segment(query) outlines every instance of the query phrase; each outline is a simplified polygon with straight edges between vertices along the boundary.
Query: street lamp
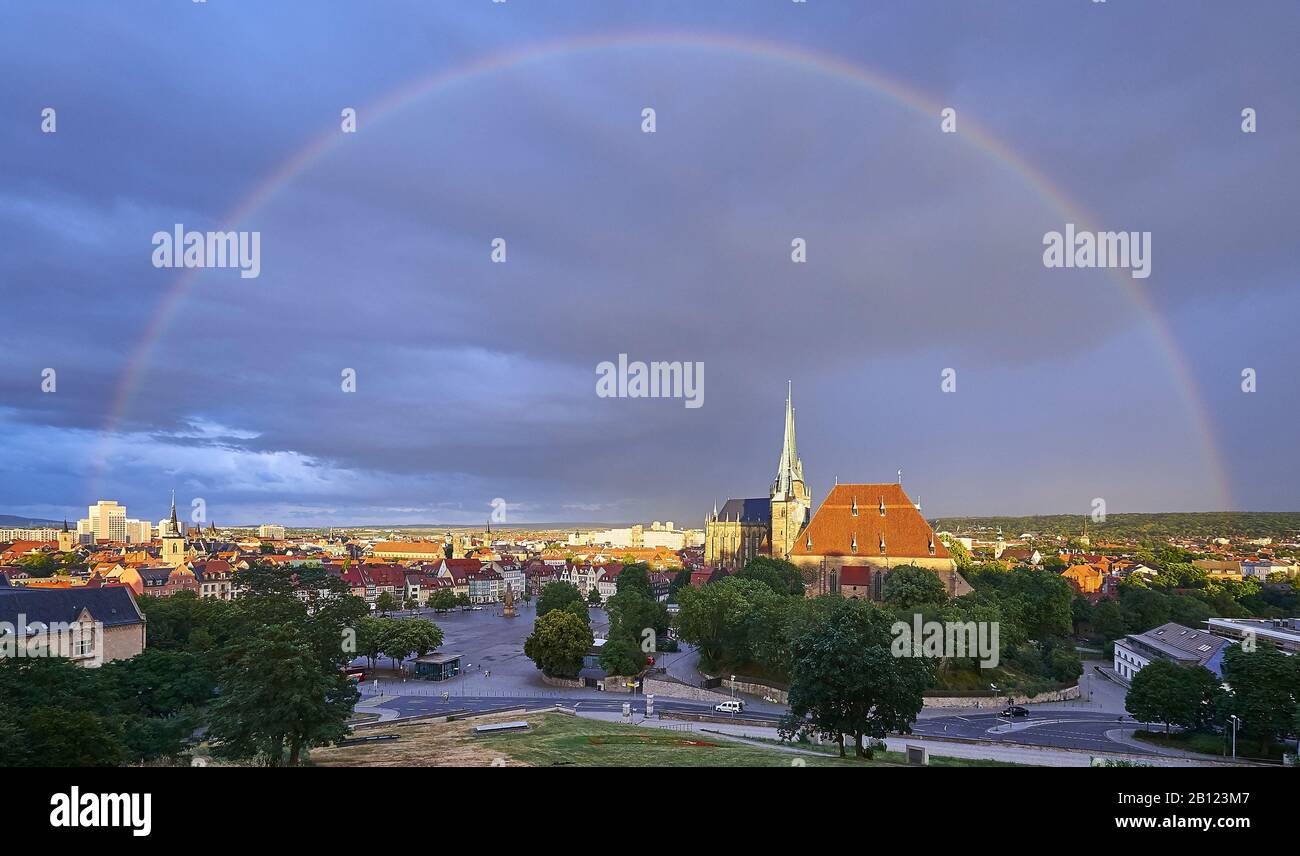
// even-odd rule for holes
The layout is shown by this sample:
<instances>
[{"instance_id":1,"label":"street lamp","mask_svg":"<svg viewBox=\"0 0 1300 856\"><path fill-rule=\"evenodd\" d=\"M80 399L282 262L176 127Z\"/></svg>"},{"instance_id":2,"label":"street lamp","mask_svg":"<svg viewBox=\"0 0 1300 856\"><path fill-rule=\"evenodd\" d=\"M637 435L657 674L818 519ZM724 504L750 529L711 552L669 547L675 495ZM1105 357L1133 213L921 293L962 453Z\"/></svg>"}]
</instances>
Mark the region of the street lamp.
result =
<instances>
[{"instance_id":1,"label":"street lamp","mask_svg":"<svg viewBox=\"0 0 1300 856\"><path fill-rule=\"evenodd\" d=\"M1233 726L1232 739L1232 757L1235 759L1237 755L1236 747L1237 737L1237 732L1238 728L1241 723L1241 719L1236 714L1232 714L1228 717L1232 722Z\"/></svg>"}]
</instances>

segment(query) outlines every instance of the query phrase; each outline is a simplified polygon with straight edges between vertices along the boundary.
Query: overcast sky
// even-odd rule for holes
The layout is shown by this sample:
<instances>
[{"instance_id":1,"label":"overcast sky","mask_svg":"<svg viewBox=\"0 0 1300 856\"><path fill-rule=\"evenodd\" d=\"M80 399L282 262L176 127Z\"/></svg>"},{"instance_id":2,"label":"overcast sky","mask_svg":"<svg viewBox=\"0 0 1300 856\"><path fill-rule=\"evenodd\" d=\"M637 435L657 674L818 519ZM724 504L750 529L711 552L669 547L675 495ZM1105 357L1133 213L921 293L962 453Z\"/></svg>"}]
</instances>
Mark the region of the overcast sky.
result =
<instances>
[{"instance_id":1,"label":"overcast sky","mask_svg":"<svg viewBox=\"0 0 1300 856\"><path fill-rule=\"evenodd\" d=\"M640 2L561 0L335 3L6 2L0 24L0 512L61 519L102 498L125 502L132 517L162 518L173 487L182 506L199 497L216 523L482 523L500 496L512 522L667 520L698 526L716 498L765 495L778 463L787 380L793 381L800 451L816 503L840 481L903 481L927 515L1086 513L1100 496L1110 512L1300 508L1297 210L1300 206L1300 6L1293 2L1002 0L991 2ZM1081 215L1096 229L1151 231L1151 275L1044 268L1042 236ZM151 236L174 226L261 232L261 275L154 268ZM596 365L619 357L704 363L704 404L596 396ZM957 133L940 131L943 106L957 110ZM42 108L56 108L57 132L41 133ZM343 108L357 109L357 133L340 130ZM494 237L508 242L504 265L489 258ZM807 241L807 263L790 260L793 238ZM1258 132L1242 133L1243 108L1256 110ZM940 391L943 369L956 370L957 392ZM57 391L42 392L42 369L57 370ZM1257 392L1241 391L1243 368L1256 370ZM644 107L656 110L656 133L642 132ZM340 389L343 369L356 369L356 392Z\"/></svg>"}]
</instances>

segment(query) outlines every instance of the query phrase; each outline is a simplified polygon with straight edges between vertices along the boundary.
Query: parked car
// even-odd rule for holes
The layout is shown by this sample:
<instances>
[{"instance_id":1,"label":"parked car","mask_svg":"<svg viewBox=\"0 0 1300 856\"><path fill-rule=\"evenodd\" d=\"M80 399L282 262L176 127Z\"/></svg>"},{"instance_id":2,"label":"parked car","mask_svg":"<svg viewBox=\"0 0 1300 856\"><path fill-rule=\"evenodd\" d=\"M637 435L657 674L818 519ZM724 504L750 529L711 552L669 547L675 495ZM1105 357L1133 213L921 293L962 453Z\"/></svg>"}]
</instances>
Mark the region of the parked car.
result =
<instances>
[{"instance_id":1,"label":"parked car","mask_svg":"<svg viewBox=\"0 0 1300 856\"><path fill-rule=\"evenodd\" d=\"M717 712L735 714L743 712L744 706L744 702L738 699L733 699L721 702L715 705L713 709Z\"/></svg>"},{"instance_id":2,"label":"parked car","mask_svg":"<svg viewBox=\"0 0 1300 856\"><path fill-rule=\"evenodd\" d=\"M1028 709L1022 706L1009 706L998 715L1006 718L1021 717L1027 717L1029 713Z\"/></svg>"}]
</instances>

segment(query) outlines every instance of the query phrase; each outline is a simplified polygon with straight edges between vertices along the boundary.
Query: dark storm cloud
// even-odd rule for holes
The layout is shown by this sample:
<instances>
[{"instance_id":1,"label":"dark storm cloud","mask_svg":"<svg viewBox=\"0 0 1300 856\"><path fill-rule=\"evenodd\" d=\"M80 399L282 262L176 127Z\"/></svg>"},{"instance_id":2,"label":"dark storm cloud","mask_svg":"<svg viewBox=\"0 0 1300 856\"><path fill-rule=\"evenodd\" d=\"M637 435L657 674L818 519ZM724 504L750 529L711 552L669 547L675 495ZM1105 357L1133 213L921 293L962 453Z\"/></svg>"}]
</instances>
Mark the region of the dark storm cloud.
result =
<instances>
[{"instance_id":1,"label":"dark storm cloud","mask_svg":"<svg viewBox=\"0 0 1300 856\"><path fill-rule=\"evenodd\" d=\"M1020 172L962 136L963 123L982 124L1094 215L1096 228L1152 231L1155 273L1143 284L1167 318L1225 436L1247 423L1258 455L1282 455L1294 403L1266 423L1236 389L1236 365L1295 365L1292 337L1250 347L1252 322L1294 309L1297 120L1293 96L1300 68L1283 30L1294 8L1261 3L1251 14L1166 4L984 5L925 4L865 12L858 4L798 8L574 3L438 13L425 6L256 9L224 4L42 10L8 32L0 59L4 188L0 190L0 273L12 322L0 346L6 453L0 508L32 514L114 496L156 518L170 486L208 500L219 520L479 522L497 495L528 520L699 518L717 496L762 493L776 463L785 380L794 380L802 453L818 497L833 479L889 479L900 464L930 513L1087 510L1092 496L1110 496L1111 509L1216 508L1224 503L1193 412L1148 324L1111 274L1043 268L1040 237L1067 220ZM467 79L382 118L366 108L397 86L502 50L624 29L697 30L785 43L871 66L959 108L959 134L939 134L938 119L847 81L767 57L670 45L581 52ZM177 223L212 229L286 159L334 127L341 107L359 107L360 133L339 140L234 228L262 231L262 276L246 281L228 269L199 272L136 376L113 436L102 433L134 353L178 275L149 266L149 234ZM703 361L706 405L596 398L594 366L622 352L634 359ZM1295 472L1232 463L1236 503L1253 508L1295 506ZM39 108L59 107L59 134L36 133ZM1241 135L1239 110L1260 109L1261 134ZM939 394L939 370L958 368L959 393ZM60 392L40 394L39 371L58 367ZM657 108L659 133L639 133L641 107ZM489 263L489 240L507 238L509 262ZM791 264L790 240L808 239L809 263ZM357 393L340 391L342 369L357 370Z\"/></svg>"}]
</instances>

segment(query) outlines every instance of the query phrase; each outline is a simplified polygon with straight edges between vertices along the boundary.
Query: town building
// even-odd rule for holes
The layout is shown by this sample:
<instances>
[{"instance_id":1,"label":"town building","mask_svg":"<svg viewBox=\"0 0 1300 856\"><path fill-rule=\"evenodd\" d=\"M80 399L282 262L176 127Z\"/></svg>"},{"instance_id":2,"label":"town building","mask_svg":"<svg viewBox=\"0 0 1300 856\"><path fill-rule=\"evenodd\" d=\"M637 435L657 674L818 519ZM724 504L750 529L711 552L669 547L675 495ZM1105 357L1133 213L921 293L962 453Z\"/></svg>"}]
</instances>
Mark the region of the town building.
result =
<instances>
[{"instance_id":1,"label":"town building","mask_svg":"<svg viewBox=\"0 0 1300 856\"><path fill-rule=\"evenodd\" d=\"M13 629L0 644L0 656L24 656L17 651L17 644L24 644L30 652L34 642L43 653L67 658L82 666L95 667L105 662L133 657L144 650L146 643L146 619L136 604L130 588L119 585L97 587L40 588L11 586L7 578L0 573L0 626Z\"/></svg>"},{"instance_id":2,"label":"town building","mask_svg":"<svg viewBox=\"0 0 1300 856\"><path fill-rule=\"evenodd\" d=\"M1268 645L1290 655L1300 654L1300 618L1254 619L1212 618L1207 620L1207 628L1210 633L1229 640L1240 642L1248 639L1261 646Z\"/></svg>"},{"instance_id":3,"label":"town building","mask_svg":"<svg viewBox=\"0 0 1300 856\"><path fill-rule=\"evenodd\" d=\"M836 484L803 531L788 559L804 573L806 593L810 596L842 592L843 568L866 566L883 572L901 565L913 565L934 571L944 583L949 595L955 597L973 590L958 571L948 551L899 484L893 483ZM855 596L864 586L862 572L851 571ZM865 586L874 593L877 584L870 580Z\"/></svg>"},{"instance_id":4,"label":"town building","mask_svg":"<svg viewBox=\"0 0 1300 856\"><path fill-rule=\"evenodd\" d=\"M1127 683L1144 667L1159 659L1187 666L1202 666L1222 677L1222 652L1234 642L1204 630L1197 630L1171 622L1139 634L1130 634L1114 641L1114 674Z\"/></svg>"}]
</instances>

